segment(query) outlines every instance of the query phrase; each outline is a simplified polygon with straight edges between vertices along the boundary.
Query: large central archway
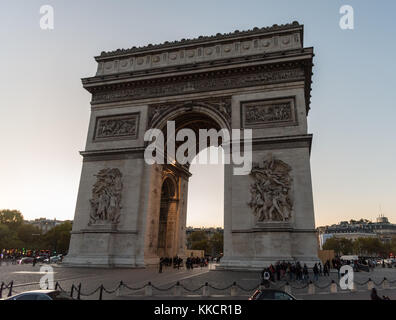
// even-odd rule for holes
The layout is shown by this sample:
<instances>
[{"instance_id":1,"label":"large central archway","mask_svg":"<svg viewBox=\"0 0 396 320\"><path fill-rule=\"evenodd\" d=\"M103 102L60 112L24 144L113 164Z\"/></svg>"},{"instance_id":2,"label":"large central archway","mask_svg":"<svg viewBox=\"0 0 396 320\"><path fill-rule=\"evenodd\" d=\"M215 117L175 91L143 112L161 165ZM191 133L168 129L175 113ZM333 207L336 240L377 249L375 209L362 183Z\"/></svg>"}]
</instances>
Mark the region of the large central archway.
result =
<instances>
[{"instance_id":1,"label":"large central archway","mask_svg":"<svg viewBox=\"0 0 396 320\"><path fill-rule=\"evenodd\" d=\"M186 164L182 165L175 161L170 164L156 165L156 169L154 174L153 195L150 201L153 205L147 230L147 235L150 240L145 250L145 260L147 264L156 264L161 257L175 257L173 256L185 257L186 241L186 229L188 194L188 185L191 174L189 171L190 164L194 157L193 155ZM167 137L167 126L168 122L173 121L175 128L175 136L181 129L190 129L194 132L196 139L196 154L208 147L221 145L222 141L220 136L216 141L208 139L205 145L199 144L199 131L204 129L209 130L213 129L218 132L221 129L228 129L229 125L224 114L207 102L194 104L189 101L172 108L167 112L158 116L152 124L152 128L160 129L164 134L166 141ZM159 190L161 190L161 197L155 197ZM167 146L166 144L163 153L167 156ZM183 143L178 141L176 148Z\"/></svg>"}]
</instances>

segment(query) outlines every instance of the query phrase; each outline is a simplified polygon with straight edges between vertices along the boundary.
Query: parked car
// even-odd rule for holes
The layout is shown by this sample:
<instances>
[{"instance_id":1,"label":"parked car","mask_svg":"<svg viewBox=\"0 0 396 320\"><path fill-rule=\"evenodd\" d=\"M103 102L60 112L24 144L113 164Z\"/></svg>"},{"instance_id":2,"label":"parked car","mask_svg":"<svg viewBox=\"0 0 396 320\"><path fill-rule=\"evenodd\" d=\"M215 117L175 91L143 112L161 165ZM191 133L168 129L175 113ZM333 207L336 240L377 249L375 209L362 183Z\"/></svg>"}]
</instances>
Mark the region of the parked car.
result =
<instances>
[{"instance_id":1,"label":"parked car","mask_svg":"<svg viewBox=\"0 0 396 320\"><path fill-rule=\"evenodd\" d=\"M3 300L73 300L71 297L60 291L56 290L37 290L35 291L29 291L14 295Z\"/></svg>"},{"instance_id":2,"label":"parked car","mask_svg":"<svg viewBox=\"0 0 396 320\"><path fill-rule=\"evenodd\" d=\"M270 289L265 289L261 290L259 289L255 291L251 297L249 297L249 300L298 300L293 296L285 292L280 290Z\"/></svg>"},{"instance_id":3,"label":"parked car","mask_svg":"<svg viewBox=\"0 0 396 320\"><path fill-rule=\"evenodd\" d=\"M33 263L34 258L32 257L25 257L21 258L19 261L18 259L18 264L26 264Z\"/></svg>"},{"instance_id":4,"label":"parked car","mask_svg":"<svg viewBox=\"0 0 396 320\"><path fill-rule=\"evenodd\" d=\"M53 256L44 260L45 263L57 263L61 261L62 259L62 255L56 255L58 256Z\"/></svg>"}]
</instances>

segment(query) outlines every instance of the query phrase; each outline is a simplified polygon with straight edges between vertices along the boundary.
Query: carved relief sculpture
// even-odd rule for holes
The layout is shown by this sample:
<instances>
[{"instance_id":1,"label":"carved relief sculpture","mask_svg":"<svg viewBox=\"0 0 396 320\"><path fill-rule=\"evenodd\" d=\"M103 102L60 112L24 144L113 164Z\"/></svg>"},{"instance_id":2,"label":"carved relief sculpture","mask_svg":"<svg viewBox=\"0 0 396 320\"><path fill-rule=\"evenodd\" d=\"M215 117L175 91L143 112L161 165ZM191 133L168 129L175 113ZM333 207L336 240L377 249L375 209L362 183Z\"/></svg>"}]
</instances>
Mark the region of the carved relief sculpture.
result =
<instances>
[{"instance_id":1,"label":"carved relief sculpture","mask_svg":"<svg viewBox=\"0 0 396 320\"><path fill-rule=\"evenodd\" d=\"M263 123L284 121L288 121L292 120L292 114L291 107L290 103L281 103L277 104L269 105L264 106L258 105L247 106L245 110L245 119L246 123L250 124L259 123L263 122Z\"/></svg>"},{"instance_id":2,"label":"carved relief sculpture","mask_svg":"<svg viewBox=\"0 0 396 320\"><path fill-rule=\"evenodd\" d=\"M292 97L287 98L257 101L241 102L242 110L242 127L249 128L264 128L278 126L288 126L297 125L297 121L294 98Z\"/></svg>"},{"instance_id":3,"label":"carved relief sculpture","mask_svg":"<svg viewBox=\"0 0 396 320\"><path fill-rule=\"evenodd\" d=\"M290 220L292 213L293 205L290 193L292 179L290 176L291 167L287 164L280 160L274 159L270 155L270 158L263 162L263 166L254 165L250 174L255 180L251 186L251 199L248 204L259 222L279 221L286 222Z\"/></svg>"},{"instance_id":4,"label":"carved relief sculpture","mask_svg":"<svg viewBox=\"0 0 396 320\"><path fill-rule=\"evenodd\" d=\"M122 175L118 168L109 169L111 168L107 168L99 171L99 172L96 176L97 180L93 187L92 194L92 199L90 199L91 207L90 224L104 222L116 224L119 222L121 207L121 192L123 187L122 182Z\"/></svg>"},{"instance_id":5,"label":"carved relief sculpture","mask_svg":"<svg viewBox=\"0 0 396 320\"><path fill-rule=\"evenodd\" d=\"M118 116L98 118L96 128L95 139L101 138L124 137L129 137L136 138L137 134L137 127L138 115L121 115L123 116Z\"/></svg>"}]
</instances>

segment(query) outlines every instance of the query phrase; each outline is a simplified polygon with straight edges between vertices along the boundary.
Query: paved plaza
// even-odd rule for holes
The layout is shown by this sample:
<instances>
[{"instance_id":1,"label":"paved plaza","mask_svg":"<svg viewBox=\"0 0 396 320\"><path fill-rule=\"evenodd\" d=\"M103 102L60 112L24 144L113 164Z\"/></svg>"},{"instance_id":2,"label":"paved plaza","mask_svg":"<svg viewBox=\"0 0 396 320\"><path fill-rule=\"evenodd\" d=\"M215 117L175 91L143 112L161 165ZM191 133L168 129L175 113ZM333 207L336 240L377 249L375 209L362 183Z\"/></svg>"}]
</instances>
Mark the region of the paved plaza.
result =
<instances>
[{"instance_id":1,"label":"paved plaza","mask_svg":"<svg viewBox=\"0 0 396 320\"><path fill-rule=\"evenodd\" d=\"M182 269L178 270L170 267L164 269L163 273L158 273L158 268L131 269L68 268L61 265L53 265L54 274L54 281L59 283L61 288L69 292L73 284L77 287L81 282L81 299L95 300L99 299L99 290L95 290L102 285L106 289L103 293L103 300L116 299L152 299L156 300L169 299L202 299L203 290L206 282L208 285L209 295L208 299L247 299L260 283L260 276L259 272L233 271L224 271L216 270L214 265L202 268L198 267L191 270ZM336 272L332 272L330 277L320 277L315 287L315 295L308 294L307 284L295 281L291 282L292 292L298 299L307 300L355 300L370 299L370 292L367 284L368 278L372 279L380 295L388 295L392 300L396 300L396 269L380 268L380 267L371 272L363 272L355 273L356 292L344 291L337 287L337 293L330 293L330 283L332 279L338 284L338 276ZM39 282L43 274L40 270L42 265L15 265L3 263L0 269L1 273L1 281L7 284L13 280L13 294L29 290L39 289ZM271 283L272 288L284 289L286 280ZM152 285L152 296L145 296L145 287L150 281ZM388 278L390 289L383 289L381 283L384 278ZM237 285L236 295L230 296L231 288L235 281ZM179 296L175 296L175 286L178 281L181 285ZM127 286L119 290L115 290L121 281ZM3 290L3 299L9 291Z\"/></svg>"}]
</instances>

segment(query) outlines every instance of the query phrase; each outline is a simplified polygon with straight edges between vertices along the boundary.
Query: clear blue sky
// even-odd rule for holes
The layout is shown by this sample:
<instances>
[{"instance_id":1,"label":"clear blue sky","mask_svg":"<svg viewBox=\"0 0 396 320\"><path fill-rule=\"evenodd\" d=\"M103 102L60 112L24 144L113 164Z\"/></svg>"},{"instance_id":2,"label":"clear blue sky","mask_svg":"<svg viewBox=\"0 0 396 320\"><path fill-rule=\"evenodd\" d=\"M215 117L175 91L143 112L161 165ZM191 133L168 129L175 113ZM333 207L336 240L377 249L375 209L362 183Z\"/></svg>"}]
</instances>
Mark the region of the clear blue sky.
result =
<instances>
[{"instance_id":1,"label":"clear blue sky","mask_svg":"<svg viewBox=\"0 0 396 320\"><path fill-rule=\"evenodd\" d=\"M45 216L50 218L73 219L82 160L78 152L84 148L90 113L90 95L81 86L80 78L94 75L97 67L93 57L103 51L187 38L286 23L296 20L305 25L305 46L314 46L316 55L314 71L311 110L309 117L309 131L315 135L311 157L316 220L317 226L354 218L376 218L381 204L383 213L396 223L396 111L395 98L396 6L396 1L281 0L243 1L101 1L12 0L0 2L0 63L2 74L0 81L0 208L17 208L29 219ZM188 219L188 225L222 225L222 167L193 167L194 176L191 180ZM39 26L39 6L51 4L55 11L55 30L43 32ZM339 26L339 8L345 4L353 5L355 15L355 30L341 30ZM211 184L205 188L201 185L210 178Z\"/></svg>"}]
</instances>

